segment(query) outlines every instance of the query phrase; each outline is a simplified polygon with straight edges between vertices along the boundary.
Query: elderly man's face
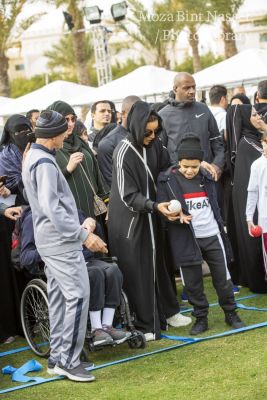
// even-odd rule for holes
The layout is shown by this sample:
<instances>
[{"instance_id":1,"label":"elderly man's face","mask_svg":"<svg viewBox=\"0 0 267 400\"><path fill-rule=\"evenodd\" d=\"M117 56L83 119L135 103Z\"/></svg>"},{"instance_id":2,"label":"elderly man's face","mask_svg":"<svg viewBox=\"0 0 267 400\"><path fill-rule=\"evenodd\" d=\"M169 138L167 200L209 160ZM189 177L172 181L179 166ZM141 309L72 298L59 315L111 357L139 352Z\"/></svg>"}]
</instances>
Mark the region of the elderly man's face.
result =
<instances>
[{"instance_id":1,"label":"elderly man's face","mask_svg":"<svg viewBox=\"0 0 267 400\"><path fill-rule=\"evenodd\" d=\"M174 90L175 96L176 101L181 102L189 103L193 103L195 100L196 89L196 85L193 77L189 76L180 79L179 81L175 82L173 90Z\"/></svg>"}]
</instances>

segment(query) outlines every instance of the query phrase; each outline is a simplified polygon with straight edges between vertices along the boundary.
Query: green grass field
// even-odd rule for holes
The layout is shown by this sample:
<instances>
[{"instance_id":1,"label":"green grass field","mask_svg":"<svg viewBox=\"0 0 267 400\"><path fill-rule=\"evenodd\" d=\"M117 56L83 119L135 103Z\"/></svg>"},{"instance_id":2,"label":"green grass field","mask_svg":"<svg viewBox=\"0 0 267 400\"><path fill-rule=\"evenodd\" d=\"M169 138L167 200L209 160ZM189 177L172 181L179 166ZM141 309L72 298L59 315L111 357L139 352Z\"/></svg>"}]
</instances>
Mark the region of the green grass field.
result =
<instances>
[{"instance_id":1,"label":"green grass field","mask_svg":"<svg viewBox=\"0 0 267 400\"><path fill-rule=\"evenodd\" d=\"M265 400L267 396L267 327L248 332L195 344L129 362L100 369L95 371L96 381L91 383L76 383L65 380L48 383L9 393L0 395L2 399L39 400L81 400L85 399L104 400L162 399L167 400ZM134 350L128 348L127 344L97 352L91 353L91 360L97 365L147 352L181 343L164 339L148 343L146 349ZM25 362L34 358L45 367L38 375L48 378L46 371L46 360L34 356L32 352L25 351L14 355L0 358L0 367L8 365L19 367ZM209 321L210 330L202 336L207 336L230 329L225 325L222 310L218 307L210 308ZM243 310L239 312L244 321L248 325L267 321L267 312L263 312ZM267 295L262 295L258 297L240 301L246 306L267 307ZM206 292L211 303L217 300L209 278L205 278ZM13 345L0 345L0 352L26 345L25 340L19 337ZM10 377L1 375L0 384L0 389L21 385L16 382L12 383ZM171 329L166 333L182 336L188 336L188 327L177 329ZM249 291L243 288L238 297L249 295ZM177 290L181 292L180 285Z\"/></svg>"}]
</instances>

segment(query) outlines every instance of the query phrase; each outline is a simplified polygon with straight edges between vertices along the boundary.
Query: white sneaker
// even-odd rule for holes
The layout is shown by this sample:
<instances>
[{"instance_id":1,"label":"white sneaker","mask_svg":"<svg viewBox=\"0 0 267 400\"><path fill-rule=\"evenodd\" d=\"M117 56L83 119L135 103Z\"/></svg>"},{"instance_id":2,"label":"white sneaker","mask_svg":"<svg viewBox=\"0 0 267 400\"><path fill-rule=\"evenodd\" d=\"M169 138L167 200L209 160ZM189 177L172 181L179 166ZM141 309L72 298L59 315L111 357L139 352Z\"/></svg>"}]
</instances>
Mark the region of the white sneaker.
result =
<instances>
[{"instance_id":1,"label":"white sneaker","mask_svg":"<svg viewBox=\"0 0 267 400\"><path fill-rule=\"evenodd\" d=\"M167 322L170 326L175 327L181 327L189 325L192 321L193 320L189 317L185 316L180 313L177 313L171 317L167 318Z\"/></svg>"},{"instance_id":2,"label":"white sneaker","mask_svg":"<svg viewBox=\"0 0 267 400\"><path fill-rule=\"evenodd\" d=\"M149 341L154 341L155 339L155 334L153 333L145 333L144 335L147 343Z\"/></svg>"}]
</instances>

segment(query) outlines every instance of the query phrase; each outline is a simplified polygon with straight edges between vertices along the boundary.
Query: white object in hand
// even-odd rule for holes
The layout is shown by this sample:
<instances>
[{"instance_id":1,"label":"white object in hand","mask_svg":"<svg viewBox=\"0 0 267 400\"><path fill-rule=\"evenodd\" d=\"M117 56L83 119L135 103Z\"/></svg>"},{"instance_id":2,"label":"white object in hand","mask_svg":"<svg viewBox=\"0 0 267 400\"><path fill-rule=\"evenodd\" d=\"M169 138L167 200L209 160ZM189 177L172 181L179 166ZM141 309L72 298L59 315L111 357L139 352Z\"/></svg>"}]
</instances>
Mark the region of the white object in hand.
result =
<instances>
[{"instance_id":1,"label":"white object in hand","mask_svg":"<svg viewBox=\"0 0 267 400\"><path fill-rule=\"evenodd\" d=\"M171 212L179 213L181 210L181 204L178 200L174 199L175 200L171 200L169 206L168 205L168 210Z\"/></svg>"}]
</instances>

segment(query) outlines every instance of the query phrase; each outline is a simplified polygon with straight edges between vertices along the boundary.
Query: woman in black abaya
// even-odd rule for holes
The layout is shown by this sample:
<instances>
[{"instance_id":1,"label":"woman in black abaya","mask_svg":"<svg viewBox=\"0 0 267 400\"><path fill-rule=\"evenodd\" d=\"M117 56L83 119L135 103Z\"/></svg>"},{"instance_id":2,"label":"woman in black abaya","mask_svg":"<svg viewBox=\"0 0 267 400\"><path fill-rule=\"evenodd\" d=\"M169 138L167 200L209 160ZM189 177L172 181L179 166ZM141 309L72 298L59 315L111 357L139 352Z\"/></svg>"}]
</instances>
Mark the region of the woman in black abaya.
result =
<instances>
[{"instance_id":1,"label":"woman in black abaya","mask_svg":"<svg viewBox=\"0 0 267 400\"><path fill-rule=\"evenodd\" d=\"M136 317L134 324L139 329L146 334L147 340L160 337L160 321L162 326L166 325L166 319L178 315L179 307L171 281L163 261L162 253L162 241L160 237L158 216L161 212L166 216L171 213L167 210L168 203L156 204L156 183L159 172L169 167L169 156L166 149L157 137L157 131L160 126L160 118L156 113L152 112L148 103L137 101L132 108L127 119L127 128L130 133L127 138L121 141L114 153L113 171L108 224L110 250L112 255L118 257L118 264L123 274L124 288L129 300L130 306ZM191 322L189 318L184 325Z\"/></svg>"},{"instance_id":2,"label":"woman in black abaya","mask_svg":"<svg viewBox=\"0 0 267 400\"><path fill-rule=\"evenodd\" d=\"M238 105L232 106L227 118L228 152L228 160L231 172L233 185L232 194L232 204L234 217L234 221L229 218L227 228L235 253L235 257L237 261L238 275L238 283L257 293L267 293L267 283L265 280L265 275L262 254L261 238L253 238L249 236L245 214L247 197L247 190L250 174L250 168L252 163L262 155L262 147L260 141L260 134L253 126L250 121L252 106L248 105ZM259 103L255 107L258 113L265 113L267 110L266 104Z\"/></svg>"}]
</instances>

